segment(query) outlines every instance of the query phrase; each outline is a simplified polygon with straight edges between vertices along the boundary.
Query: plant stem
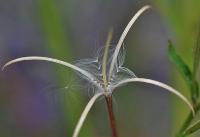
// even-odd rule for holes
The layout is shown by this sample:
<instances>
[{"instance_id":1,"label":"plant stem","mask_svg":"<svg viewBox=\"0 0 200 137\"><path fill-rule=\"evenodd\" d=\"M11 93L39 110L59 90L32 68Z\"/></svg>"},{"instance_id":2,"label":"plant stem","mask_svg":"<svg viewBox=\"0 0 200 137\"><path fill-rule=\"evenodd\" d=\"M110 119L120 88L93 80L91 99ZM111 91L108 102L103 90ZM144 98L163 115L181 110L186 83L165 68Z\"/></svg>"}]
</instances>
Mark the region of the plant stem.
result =
<instances>
[{"instance_id":1,"label":"plant stem","mask_svg":"<svg viewBox=\"0 0 200 137\"><path fill-rule=\"evenodd\" d=\"M105 97L108 111L110 124L112 132L112 137L118 137L116 126L116 122L115 117L113 110L113 106L112 102L113 104L112 99L112 95L107 96Z\"/></svg>"},{"instance_id":2,"label":"plant stem","mask_svg":"<svg viewBox=\"0 0 200 137\"><path fill-rule=\"evenodd\" d=\"M193 119L193 115L191 111L190 113L187 117L181 128L178 133L176 137L184 137L183 134L183 133L191 123Z\"/></svg>"},{"instance_id":3,"label":"plant stem","mask_svg":"<svg viewBox=\"0 0 200 137\"><path fill-rule=\"evenodd\" d=\"M193 114L191 111L190 113L187 117L187 118L183 124L176 137L185 137L184 133L183 135L184 132L188 127L191 123L194 118ZM195 108L195 112L198 113L200 109L200 102Z\"/></svg>"}]
</instances>

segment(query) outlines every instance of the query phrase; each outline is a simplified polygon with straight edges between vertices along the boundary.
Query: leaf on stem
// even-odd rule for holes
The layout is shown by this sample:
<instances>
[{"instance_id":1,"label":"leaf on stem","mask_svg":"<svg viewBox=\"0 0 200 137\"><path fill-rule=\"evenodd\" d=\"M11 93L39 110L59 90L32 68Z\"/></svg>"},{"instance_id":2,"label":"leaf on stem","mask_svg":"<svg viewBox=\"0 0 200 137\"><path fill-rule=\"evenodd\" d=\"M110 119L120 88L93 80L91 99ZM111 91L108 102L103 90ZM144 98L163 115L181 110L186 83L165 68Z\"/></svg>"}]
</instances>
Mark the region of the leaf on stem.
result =
<instances>
[{"instance_id":1,"label":"leaf on stem","mask_svg":"<svg viewBox=\"0 0 200 137\"><path fill-rule=\"evenodd\" d=\"M192 74L188 66L187 65L178 54L177 54L175 49L171 41L169 41L168 52L169 57L171 61L175 64L178 70L182 75L184 79L188 85L190 88L190 86L192 82Z\"/></svg>"},{"instance_id":2,"label":"leaf on stem","mask_svg":"<svg viewBox=\"0 0 200 137\"><path fill-rule=\"evenodd\" d=\"M200 120L198 121L192 125L188 128L186 130L184 133L185 136L192 134L198 131L199 131L200 127Z\"/></svg>"},{"instance_id":3,"label":"leaf on stem","mask_svg":"<svg viewBox=\"0 0 200 137\"><path fill-rule=\"evenodd\" d=\"M189 88L191 92L190 92L192 100L193 100L193 104L194 103L196 102L199 95L198 90L198 85L196 81L194 80L193 79L193 75L189 67L188 66L183 60L177 53L171 41L169 41L168 52L169 57L171 61L175 64L180 74L182 74L183 77Z\"/></svg>"}]
</instances>

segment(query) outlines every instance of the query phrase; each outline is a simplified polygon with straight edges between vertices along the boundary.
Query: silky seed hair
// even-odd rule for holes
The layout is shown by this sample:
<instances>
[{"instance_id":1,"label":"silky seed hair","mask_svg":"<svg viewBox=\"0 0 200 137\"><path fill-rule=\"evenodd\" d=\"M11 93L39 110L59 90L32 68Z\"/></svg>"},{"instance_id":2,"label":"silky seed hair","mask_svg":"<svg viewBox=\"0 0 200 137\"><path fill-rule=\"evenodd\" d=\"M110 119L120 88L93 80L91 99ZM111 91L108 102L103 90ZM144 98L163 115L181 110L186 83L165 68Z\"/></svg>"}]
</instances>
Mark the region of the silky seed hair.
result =
<instances>
[{"instance_id":1,"label":"silky seed hair","mask_svg":"<svg viewBox=\"0 0 200 137\"><path fill-rule=\"evenodd\" d=\"M53 58L36 56L23 57L12 60L5 64L2 69L3 70L8 66L15 63L23 61L28 61L32 60L52 62L70 68L79 74L80 78L87 80L91 85L95 87L94 95L88 103L85 108L76 126L72 137L78 137L81 128L87 116L93 105L98 98L102 96L112 96L113 91L117 88L125 84L133 82L139 82L154 85L162 88L174 94L187 104L191 111L195 114L194 108L190 102L186 97L176 90L168 85L158 81L149 79L136 77L132 71L127 68L123 67L125 53L123 51L123 42L126 36L131 28L135 22L144 11L150 9L150 5L146 5L139 10L133 17L128 24L122 34L115 48L114 49L113 54L109 54L111 50L108 41L107 48L101 56L100 54L97 58L91 59L87 59L81 60L77 63L73 64ZM110 92L104 92L108 90Z\"/></svg>"},{"instance_id":2,"label":"silky seed hair","mask_svg":"<svg viewBox=\"0 0 200 137\"><path fill-rule=\"evenodd\" d=\"M193 112L195 111L194 110L190 102L181 94L176 90L169 86L163 83L153 80L151 80L143 78L137 78L133 72L127 68L123 67L122 67L124 60L124 54L121 54L122 44L127 34L134 23L139 17L143 12L150 8L150 7L151 6L147 5L143 7L142 7L133 17L128 24L122 34L119 40L113 54L109 57L108 56L108 47L106 51L105 49L106 54L103 54L103 58L108 58L104 60L108 62L107 63L103 62L99 62L99 58L98 60L89 60L91 62L88 62L88 59L84 62L84 61L78 64L73 64L53 58L36 56L23 57L12 60L5 64L2 69L3 70L8 66L15 63L23 61L37 60L38 61L46 61L55 63L60 64L72 69L73 70L81 75L81 78L86 79L91 85L95 86L96 93L102 92L106 95L108 94L112 94L113 90L118 87L127 83L132 82L141 82L155 85L163 88L173 93L183 100L189 107L192 111ZM111 58L111 62L109 66L109 70L108 74L106 72L103 77L102 63L105 64L104 66L104 70L107 70L105 66L109 63L108 59ZM108 80L105 78L107 78L106 74L108 75ZM109 93L104 92L109 90ZM104 80L102 79L106 79L106 81ZM109 45L109 41L108 44L106 45ZM107 83L105 82L108 81Z\"/></svg>"}]
</instances>

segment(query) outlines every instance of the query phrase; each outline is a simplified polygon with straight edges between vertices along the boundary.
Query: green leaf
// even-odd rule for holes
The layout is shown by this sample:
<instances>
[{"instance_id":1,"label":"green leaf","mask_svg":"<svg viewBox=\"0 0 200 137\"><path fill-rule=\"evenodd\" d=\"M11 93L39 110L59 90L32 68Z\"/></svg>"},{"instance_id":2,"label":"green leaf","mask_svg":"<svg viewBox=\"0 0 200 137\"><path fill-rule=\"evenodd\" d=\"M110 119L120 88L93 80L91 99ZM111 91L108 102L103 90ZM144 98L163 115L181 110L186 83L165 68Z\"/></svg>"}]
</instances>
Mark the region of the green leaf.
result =
<instances>
[{"instance_id":1,"label":"green leaf","mask_svg":"<svg viewBox=\"0 0 200 137\"><path fill-rule=\"evenodd\" d=\"M191 92L191 97L194 104L196 104L197 99L199 95L198 94L198 85L196 81L194 81L192 72L191 71L187 64L183 61L183 60L176 52L175 47L174 49L173 45L171 41L169 41L168 52L169 57L171 61L175 64L180 74L182 74L183 77L189 88Z\"/></svg>"},{"instance_id":2,"label":"green leaf","mask_svg":"<svg viewBox=\"0 0 200 137\"><path fill-rule=\"evenodd\" d=\"M194 124L192 125L187 129L186 130L184 133L184 136L190 135L190 134L194 133L200 129L200 120L198 121Z\"/></svg>"},{"instance_id":3,"label":"green leaf","mask_svg":"<svg viewBox=\"0 0 200 137\"><path fill-rule=\"evenodd\" d=\"M191 86L192 82L192 74L189 68L182 59L176 52L175 48L173 47L172 42L169 41L168 52L169 57L171 61L175 64L178 70L182 75L189 87Z\"/></svg>"}]
</instances>

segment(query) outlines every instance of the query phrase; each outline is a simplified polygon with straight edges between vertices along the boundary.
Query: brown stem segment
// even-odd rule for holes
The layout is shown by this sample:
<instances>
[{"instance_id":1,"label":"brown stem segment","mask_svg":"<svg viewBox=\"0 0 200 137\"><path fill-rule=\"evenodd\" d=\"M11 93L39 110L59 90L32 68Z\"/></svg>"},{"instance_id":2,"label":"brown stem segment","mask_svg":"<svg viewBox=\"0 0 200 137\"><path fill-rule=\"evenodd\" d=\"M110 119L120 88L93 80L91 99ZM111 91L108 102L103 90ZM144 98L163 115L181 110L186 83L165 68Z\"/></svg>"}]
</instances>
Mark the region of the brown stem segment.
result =
<instances>
[{"instance_id":1,"label":"brown stem segment","mask_svg":"<svg viewBox=\"0 0 200 137\"><path fill-rule=\"evenodd\" d=\"M113 104L112 99L112 95L109 95L105 97L107 105L108 112L109 116L110 124L112 132L112 137L118 137L116 126L116 122L115 117L113 110L113 106L112 102Z\"/></svg>"}]
</instances>

